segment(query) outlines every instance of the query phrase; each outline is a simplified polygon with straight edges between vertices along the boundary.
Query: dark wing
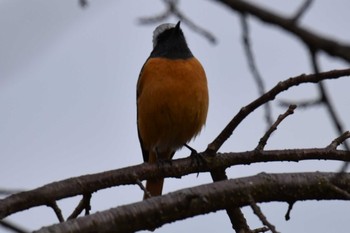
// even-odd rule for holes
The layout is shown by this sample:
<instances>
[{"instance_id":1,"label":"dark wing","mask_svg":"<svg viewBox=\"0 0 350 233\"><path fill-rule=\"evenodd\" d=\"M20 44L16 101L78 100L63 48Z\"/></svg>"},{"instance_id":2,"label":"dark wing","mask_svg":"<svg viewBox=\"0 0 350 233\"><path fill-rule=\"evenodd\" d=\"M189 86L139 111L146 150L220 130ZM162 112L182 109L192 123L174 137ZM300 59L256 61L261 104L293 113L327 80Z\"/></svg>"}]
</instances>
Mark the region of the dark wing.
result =
<instances>
[{"instance_id":1,"label":"dark wing","mask_svg":"<svg viewBox=\"0 0 350 233\"><path fill-rule=\"evenodd\" d=\"M138 107L137 109L137 126L138 136L142 152L143 156L143 158L144 162L148 162L149 158L149 151L145 150L145 148L144 148L142 139L140 135L139 129L138 118ZM137 84L136 97L138 99L136 99L138 102L139 94L139 81L142 74L143 69L148 60L148 58L142 67L139 75L139 76Z\"/></svg>"}]
</instances>

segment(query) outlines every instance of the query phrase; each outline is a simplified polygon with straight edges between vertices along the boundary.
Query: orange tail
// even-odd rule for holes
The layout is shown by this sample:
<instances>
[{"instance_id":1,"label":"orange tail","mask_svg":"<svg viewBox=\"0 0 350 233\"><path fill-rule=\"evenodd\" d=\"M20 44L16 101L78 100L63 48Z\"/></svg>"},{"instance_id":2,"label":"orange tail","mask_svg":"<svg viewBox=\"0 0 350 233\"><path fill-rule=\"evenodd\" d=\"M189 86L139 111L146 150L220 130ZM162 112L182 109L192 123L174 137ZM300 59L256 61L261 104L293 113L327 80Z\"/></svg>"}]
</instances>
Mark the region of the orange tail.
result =
<instances>
[{"instance_id":1,"label":"orange tail","mask_svg":"<svg viewBox=\"0 0 350 233\"><path fill-rule=\"evenodd\" d=\"M144 200L150 197L158 196L162 194L163 185L164 181L164 178L158 178L160 179L155 179L147 180L146 185L146 189L151 196L145 193L143 198ZM167 152L156 154L155 152L151 152L149 153L148 162L151 163L157 163L158 158L159 159L164 160L170 160L172 157L174 153L175 152L168 151Z\"/></svg>"},{"instance_id":2,"label":"orange tail","mask_svg":"<svg viewBox=\"0 0 350 233\"><path fill-rule=\"evenodd\" d=\"M146 189L152 197L154 196L158 196L162 194L162 192L164 180L165 179L161 178L159 179L147 180L146 185ZM144 200L150 197L145 193L143 198Z\"/></svg>"}]
</instances>

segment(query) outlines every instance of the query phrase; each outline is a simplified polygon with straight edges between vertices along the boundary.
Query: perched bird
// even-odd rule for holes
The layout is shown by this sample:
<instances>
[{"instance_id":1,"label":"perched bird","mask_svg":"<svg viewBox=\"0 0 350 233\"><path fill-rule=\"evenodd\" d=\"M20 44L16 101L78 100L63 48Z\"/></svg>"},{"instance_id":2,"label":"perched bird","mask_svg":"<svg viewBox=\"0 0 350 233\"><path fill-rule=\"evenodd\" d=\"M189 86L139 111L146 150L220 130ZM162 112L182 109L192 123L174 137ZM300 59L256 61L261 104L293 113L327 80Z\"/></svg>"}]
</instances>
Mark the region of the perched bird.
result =
<instances>
[{"instance_id":1,"label":"perched bird","mask_svg":"<svg viewBox=\"0 0 350 233\"><path fill-rule=\"evenodd\" d=\"M186 144L200 132L206 121L209 100L207 82L205 72L201 64L193 55L188 47L179 22L176 24L163 24L157 27L153 34L153 50L143 66L141 70L137 84L137 122L139 141L140 141L144 162L153 163L163 160L170 160L176 151ZM147 180L146 187L149 194L145 193L144 199L153 196L161 195L163 186L164 178Z\"/></svg>"}]
</instances>

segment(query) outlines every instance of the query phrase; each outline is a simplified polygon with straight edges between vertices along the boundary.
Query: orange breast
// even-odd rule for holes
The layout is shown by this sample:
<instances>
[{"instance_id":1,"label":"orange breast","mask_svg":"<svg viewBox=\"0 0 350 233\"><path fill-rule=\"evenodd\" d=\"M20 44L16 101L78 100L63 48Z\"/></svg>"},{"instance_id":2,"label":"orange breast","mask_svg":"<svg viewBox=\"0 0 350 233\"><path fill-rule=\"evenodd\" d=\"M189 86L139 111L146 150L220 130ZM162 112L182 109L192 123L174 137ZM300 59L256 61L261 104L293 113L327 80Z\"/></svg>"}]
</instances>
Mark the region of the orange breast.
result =
<instances>
[{"instance_id":1,"label":"orange breast","mask_svg":"<svg viewBox=\"0 0 350 233\"><path fill-rule=\"evenodd\" d=\"M182 146L198 134L205 123L208 109L208 92L206 76L202 66L196 58L186 59L187 60L179 59L175 60L162 58L150 58L144 66L137 85L138 93L137 105L138 109L138 123L139 133L143 143L143 147L149 151L153 151L157 150L159 152L172 150L174 151Z\"/></svg>"}]
</instances>

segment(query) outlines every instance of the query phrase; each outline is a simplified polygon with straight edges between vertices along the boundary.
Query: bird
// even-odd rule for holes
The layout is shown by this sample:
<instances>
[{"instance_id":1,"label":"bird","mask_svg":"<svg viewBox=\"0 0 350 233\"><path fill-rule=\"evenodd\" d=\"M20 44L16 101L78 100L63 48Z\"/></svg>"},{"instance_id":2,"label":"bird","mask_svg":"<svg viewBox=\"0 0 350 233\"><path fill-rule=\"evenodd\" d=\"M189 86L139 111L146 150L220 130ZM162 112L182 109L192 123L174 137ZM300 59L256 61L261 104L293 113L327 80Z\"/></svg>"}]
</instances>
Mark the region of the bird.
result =
<instances>
[{"instance_id":1,"label":"bird","mask_svg":"<svg viewBox=\"0 0 350 233\"><path fill-rule=\"evenodd\" d=\"M176 24L167 23L157 26L153 33L153 49L148 58L141 69L137 84L137 129L144 162L152 164L158 163L162 161L170 161L177 150L184 146L190 147L186 144L196 137L201 131L206 122L209 102L208 86L207 81L206 74L201 64L193 55L187 44L187 43L179 22ZM160 195L162 194L164 178L147 179L143 199Z\"/></svg>"}]
</instances>

